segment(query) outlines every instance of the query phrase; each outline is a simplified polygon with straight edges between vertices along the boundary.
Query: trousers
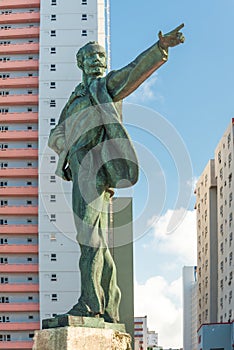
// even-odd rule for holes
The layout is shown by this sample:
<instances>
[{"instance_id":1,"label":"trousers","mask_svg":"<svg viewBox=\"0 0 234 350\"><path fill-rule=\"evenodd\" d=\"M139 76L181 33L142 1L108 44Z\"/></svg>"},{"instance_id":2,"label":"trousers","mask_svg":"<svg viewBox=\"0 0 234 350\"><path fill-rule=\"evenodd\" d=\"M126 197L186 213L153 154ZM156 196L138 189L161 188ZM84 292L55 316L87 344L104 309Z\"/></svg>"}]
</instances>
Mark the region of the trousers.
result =
<instances>
[{"instance_id":1,"label":"trousers","mask_svg":"<svg viewBox=\"0 0 234 350\"><path fill-rule=\"evenodd\" d=\"M82 152L74 152L69 158L69 165L71 172L73 185L72 196L72 202L74 218L77 234L77 242L79 243L81 255L79 261L79 265L81 276L81 294L77 304L73 306L69 313L78 316L95 316L100 315L108 322L119 322L119 307L121 295L120 290L117 284L117 276L116 267L107 244L109 203L111 193L105 180L105 175L102 170L95 172L95 158L93 154L90 154L91 159L82 166L82 160L84 155Z\"/></svg>"}]
</instances>

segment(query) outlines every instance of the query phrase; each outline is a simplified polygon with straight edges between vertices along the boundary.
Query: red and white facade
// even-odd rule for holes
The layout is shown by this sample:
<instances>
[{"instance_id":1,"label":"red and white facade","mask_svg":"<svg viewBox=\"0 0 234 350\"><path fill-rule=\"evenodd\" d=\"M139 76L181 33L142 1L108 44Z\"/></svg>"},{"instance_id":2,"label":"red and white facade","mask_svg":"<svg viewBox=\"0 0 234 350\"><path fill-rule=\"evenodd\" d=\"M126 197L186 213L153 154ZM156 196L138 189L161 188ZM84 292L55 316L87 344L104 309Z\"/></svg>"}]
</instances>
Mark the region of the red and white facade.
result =
<instances>
[{"instance_id":1,"label":"red and white facade","mask_svg":"<svg viewBox=\"0 0 234 350\"><path fill-rule=\"evenodd\" d=\"M70 208L70 186L65 186L53 175L56 167L56 155L46 146L50 130L57 122L60 112L71 92L81 79L76 63L75 55L78 49L88 41L97 40L105 47L105 0L17 0L0 0L0 349L31 349L34 330L39 329L41 319L60 312L64 312L76 301L79 288L79 276L77 270L77 244L74 238L75 233ZM64 195L68 204L64 206Z\"/></svg>"}]
</instances>

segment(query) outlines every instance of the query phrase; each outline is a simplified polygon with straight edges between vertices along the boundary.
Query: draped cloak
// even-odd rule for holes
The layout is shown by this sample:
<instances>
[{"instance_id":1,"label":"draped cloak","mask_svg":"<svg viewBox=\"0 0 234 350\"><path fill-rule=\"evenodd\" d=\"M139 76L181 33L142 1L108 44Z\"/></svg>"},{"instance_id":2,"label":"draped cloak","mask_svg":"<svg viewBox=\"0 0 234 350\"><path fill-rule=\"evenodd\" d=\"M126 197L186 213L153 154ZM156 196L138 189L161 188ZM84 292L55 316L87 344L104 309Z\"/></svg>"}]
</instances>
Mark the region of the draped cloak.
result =
<instances>
[{"instance_id":1,"label":"draped cloak","mask_svg":"<svg viewBox=\"0 0 234 350\"><path fill-rule=\"evenodd\" d=\"M134 147L126 130L121 121L121 112L122 104L119 102L114 103L106 87L106 77L93 80L87 92L90 100L90 106L68 116L66 110L63 120L51 131L49 139L49 147L59 154L59 159L56 174L66 180L70 180L67 175L69 173L69 157L75 152L79 152L86 155L83 165L87 162L92 163L94 176L101 177L107 187L126 187L131 186L137 182L138 176L138 162ZM61 153L56 145L57 139L63 136L65 143L65 147ZM80 97L73 97L74 99Z\"/></svg>"}]
</instances>

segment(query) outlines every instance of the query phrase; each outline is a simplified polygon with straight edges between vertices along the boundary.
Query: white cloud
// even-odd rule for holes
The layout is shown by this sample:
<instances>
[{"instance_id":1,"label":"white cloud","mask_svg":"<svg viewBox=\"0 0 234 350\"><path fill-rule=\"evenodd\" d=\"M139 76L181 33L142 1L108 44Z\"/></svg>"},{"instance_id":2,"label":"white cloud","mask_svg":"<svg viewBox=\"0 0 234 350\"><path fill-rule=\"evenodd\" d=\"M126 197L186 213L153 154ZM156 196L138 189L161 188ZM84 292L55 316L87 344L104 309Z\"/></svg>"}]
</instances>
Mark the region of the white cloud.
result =
<instances>
[{"instance_id":1,"label":"white cloud","mask_svg":"<svg viewBox=\"0 0 234 350\"><path fill-rule=\"evenodd\" d=\"M162 253L168 255L174 255L180 261L185 265L194 265L196 261L196 211L186 211L184 216L182 220L181 220L184 209L180 209L175 211L169 210L162 216L152 224L153 220L151 220L151 224L154 231L154 244L157 249ZM168 234L167 229L173 215L174 215L174 218L178 218L178 224L173 232Z\"/></svg>"},{"instance_id":2,"label":"white cloud","mask_svg":"<svg viewBox=\"0 0 234 350\"><path fill-rule=\"evenodd\" d=\"M157 73L156 73L153 75L148 79L132 94L128 97L128 102L134 102L136 103L143 102L154 99L161 100L163 100L163 98L159 93L155 91L155 84L158 78L157 75Z\"/></svg>"},{"instance_id":3,"label":"white cloud","mask_svg":"<svg viewBox=\"0 0 234 350\"><path fill-rule=\"evenodd\" d=\"M181 295L182 291L181 279L173 281L172 283L168 283L162 276L156 276L147 280L144 285L135 284L135 316L143 316L147 315L147 325L150 330L155 330L159 335L159 345L170 348L171 347L182 347L181 322L182 324L182 308L180 302L179 304L175 303L174 299L178 298L178 295Z\"/></svg>"},{"instance_id":4,"label":"white cloud","mask_svg":"<svg viewBox=\"0 0 234 350\"><path fill-rule=\"evenodd\" d=\"M195 211L181 209L179 210L169 210L163 215L159 219L153 218L150 223L153 230L153 239L152 244L145 247L145 253L152 251L152 246L155 253L152 263L155 267L155 272L156 276L150 278L143 284L136 283L135 288L135 316L142 316L147 315L148 321L148 328L159 333L159 345L170 348L178 348L182 347L182 277L177 278L172 276L181 276L183 266L196 264L196 215ZM177 225L174 231L168 234L168 227L173 213L176 220L177 218ZM166 273L164 277L159 275ZM157 273L157 270L162 271Z\"/></svg>"}]
</instances>

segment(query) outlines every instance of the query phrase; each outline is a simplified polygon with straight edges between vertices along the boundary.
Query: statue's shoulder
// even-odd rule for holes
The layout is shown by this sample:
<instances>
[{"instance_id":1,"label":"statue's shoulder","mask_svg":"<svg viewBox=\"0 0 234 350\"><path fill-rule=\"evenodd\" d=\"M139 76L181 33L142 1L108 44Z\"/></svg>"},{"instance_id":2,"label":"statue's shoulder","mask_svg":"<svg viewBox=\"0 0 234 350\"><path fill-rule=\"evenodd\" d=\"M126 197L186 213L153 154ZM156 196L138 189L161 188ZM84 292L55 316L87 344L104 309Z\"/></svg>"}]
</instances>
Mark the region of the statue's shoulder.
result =
<instances>
[{"instance_id":1,"label":"statue's shoulder","mask_svg":"<svg viewBox=\"0 0 234 350\"><path fill-rule=\"evenodd\" d=\"M85 85L84 85L83 82L79 83L71 94L69 98L67 103L67 107L69 107L69 106L77 97L81 97L86 95L87 91L87 89Z\"/></svg>"}]
</instances>

